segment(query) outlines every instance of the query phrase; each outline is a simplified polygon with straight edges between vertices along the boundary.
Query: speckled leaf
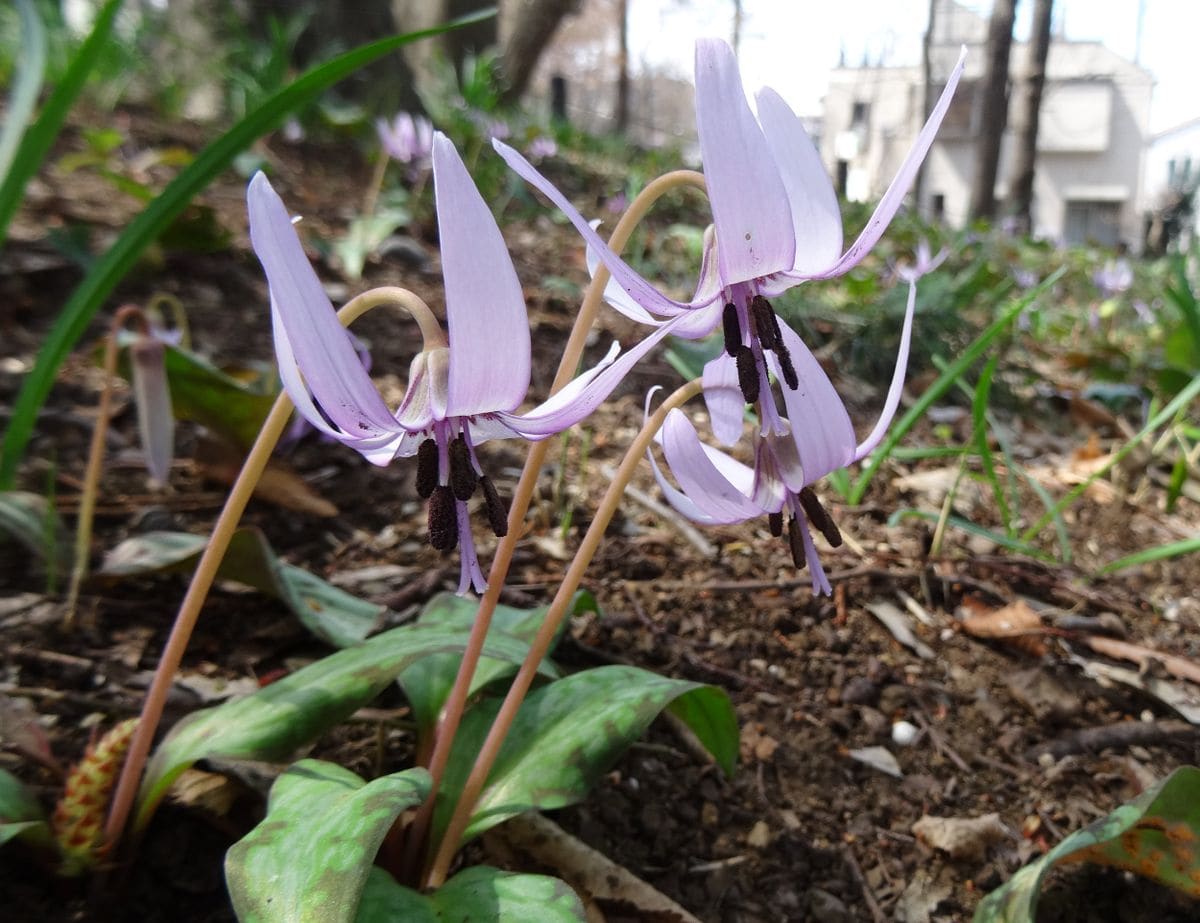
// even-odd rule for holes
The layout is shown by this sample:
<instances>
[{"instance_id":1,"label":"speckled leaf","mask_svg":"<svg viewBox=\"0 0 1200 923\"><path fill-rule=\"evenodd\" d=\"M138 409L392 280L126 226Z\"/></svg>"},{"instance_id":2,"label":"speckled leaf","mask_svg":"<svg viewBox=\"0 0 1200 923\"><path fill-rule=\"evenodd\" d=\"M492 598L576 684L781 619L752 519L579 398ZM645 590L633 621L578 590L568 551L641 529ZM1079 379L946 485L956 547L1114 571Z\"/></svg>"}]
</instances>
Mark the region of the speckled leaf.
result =
<instances>
[{"instance_id":1,"label":"speckled leaf","mask_svg":"<svg viewBox=\"0 0 1200 923\"><path fill-rule=\"evenodd\" d=\"M52 841L49 825L41 806L33 794L23 782L6 770L0 769L0 846L15 838L20 838L42 845L49 845Z\"/></svg>"},{"instance_id":2,"label":"speckled leaf","mask_svg":"<svg viewBox=\"0 0 1200 923\"><path fill-rule=\"evenodd\" d=\"M309 742L371 700L407 666L431 654L463 651L463 633L436 626L409 625L391 630L354 647L347 648L299 670L245 698L193 713L178 723L160 745L148 765L139 796L137 827L144 827L156 805L176 778L197 760L210 757L283 761L301 745ZM484 646L488 656L519 661L524 654L510 639L498 638Z\"/></svg>"},{"instance_id":3,"label":"speckled leaf","mask_svg":"<svg viewBox=\"0 0 1200 923\"><path fill-rule=\"evenodd\" d=\"M428 896L399 885L383 869L371 868L355 923L463 923L582 923L587 919L580 900L566 883L549 876L511 873L484 866L473 866L462 871Z\"/></svg>"},{"instance_id":4,"label":"speckled leaf","mask_svg":"<svg viewBox=\"0 0 1200 923\"><path fill-rule=\"evenodd\" d=\"M401 673L399 681L409 700L420 733L429 733L453 686L461 658L454 655L440 655L424 659ZM419 615L417 624L434 624L469 632L477 613L478 600L442 593L430 600ZM541 625L548 607L524 610L498 604L493 617L489 637L504 633L529 644ZM471 683L471 694L475 693L489 683L515 674L517 668L511 662L482 658ZM576 615L586 611L599 612L593 595L582 590L574 598L569 614ZM560 675L550 660L544 660L540 668L542 674L551 678ZM555 643L569 624L564 618Z\"/></svg>"},{"instance_id":5,"label":"speckled leaf","mask_svg":"<svg viewBox=\"0 0 1200 923\"><path fill-rule=\"evenodd\" d=\"M290 767L272 785L266 818L229 850L225 859L226 882L237 917L243 923L335 923L355 920L363 889L381 843L401 811L419 804L429 792L430 780L425 769L415 768L366 782L351 771L331 763L306 758Z\"/></svg>"},{"instance_id":6,"label":"speckled leaf","mask_svg":"<svg viewBox=\"0 0 1200 923\"><path fill-rule=\"evenodd\" d=\"M738 741L736 718L728 698L721 690L693 682L663 677L635 667L604 666L569 676L530 692L520 710L483 791L465 837L472 837L512 816L528 810L558 808L581 800L594 783L669 705L685 720L727 773L732 772ZM500 704L497 699L487 699L468 711L458 733L435 812L436 837L440 835Z\"/></svg>"},{"instance_id":7,"label":"speckled leaf","mask_svg":"<svg viewBox=\"0 0 1200 923\"><path fill-rule=\"evenodd\" d=\"M1042 858L1020 870L1004 885L987 896L976 911L974 923L1032 923L1036 918L1036 906L1043 877L1057 863L1095 862L1134 872L1194 896L1200 896L1200 768L1187 766L1177 769L1163 781L1100 820L1068 836Z\"/></svg>"},{"instance_id":8,"label":"speckled leaf","mask_svg":"<svg viewBox=\"0 0 1200 923\"><path fill-rule=\"evenodd\" d=\"M333 646L345 647L362 642L386 608L355 597L296 566L282 562L277 558L263 534L258 529L247 527L235 532L218 571L219 578L243 583L284 602L314 635ZM208 537L189 533L158 531L135 536L122 542L109 552L96 576L115 578L162 572L191 574L202 552Z\"/></svg>"}]
</instances>

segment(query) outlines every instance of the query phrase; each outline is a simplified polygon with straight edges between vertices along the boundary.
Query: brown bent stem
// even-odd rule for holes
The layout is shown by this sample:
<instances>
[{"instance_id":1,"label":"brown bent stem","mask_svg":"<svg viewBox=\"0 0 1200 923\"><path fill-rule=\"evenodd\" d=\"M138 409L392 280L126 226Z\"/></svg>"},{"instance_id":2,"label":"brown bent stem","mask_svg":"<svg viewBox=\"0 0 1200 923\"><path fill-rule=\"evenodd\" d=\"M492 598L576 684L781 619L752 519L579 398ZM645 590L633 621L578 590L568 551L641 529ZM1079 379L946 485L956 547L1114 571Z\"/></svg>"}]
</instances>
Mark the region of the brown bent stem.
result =
<instances>
[{"instance_id":1,"label":"brown bent stem","mask_svg":"<svg viewBox=\"0 0 1200 923\"><path fill-rule=\"evenodd\" d=\"M648 418L630 446L600 505L532 643L529 651L496 717L460 796L425 881L425 887L438 887L443 883L450 863L476 802L519 708L570 606L570 602L601 542L608 525L616 511L626 487L668 412L702 391L702 384L698 378L679 388Z\"/></svg>"},{"instance_id":2,"label":"brown bent stem","mask_svg":"<svg viewBox=\"0 0 1200 923\"><path fill-rule=\"evenodd\" d=\"M465 706L467 695L517 543L522 535L525 516L552 441L543 440L531 446L510 507L507 534L498 544L488 576L488 587L480 603L454 685L443 708L436 732L436 741L428 766L432 781L429 795L415 816L406 835L403 876L407 881L415 877L417 862L428 831L441 781ZM598 312L610 272L602 264L589 285L562 356L550 393L556 393L574 377L590 330ZM694 171L673 171L654 180L636 197L618 223L609 241L611 249L619 253L625 246L634 229L657 200L673 189L687 185L706 191L703 175Z\"/></svg>"},{"instance_id":3,"label":"brown bent stem","mask_svg":"<svg viewBox=\"0 0 1200 923\"><path fill-rule=\"evenodd\" d=\"M113 382L116 372L120 332L130 318L135 319L145 334L148 330L148 321L143 311L135 305L125 305L118 310L112 320L105 345L104 364L105 382L98 402L96 423L93 432L80 500L75 539L74 556L63 623L64 629L69 630L74 627L80 589L88 570L95 509L104 456L105 440L110 420Z\"/></svg>"},{"instance_id":4,"label":"brown bent stem","mask_svg":"<svg viewBox=\"0 0 1200 923\"><path fill-rule=\"evenodd\" d=\"M261 429L232 488L194 573L155 671L113 798L105 829L105 853L111 853L123 833L170 687L218 569L247 504L293 409L293 404L285 392L281 392ZM344 327L374 307L389 303L400 303L417 320L428 346L445 345L444 334L427 305L413 293L393 286L365 292L348 302L337 314ZM143 827L155 805L143 805L137 819L137 828ZM431 333L435 342L428 341Z\"/></svg>"}]
</instances>

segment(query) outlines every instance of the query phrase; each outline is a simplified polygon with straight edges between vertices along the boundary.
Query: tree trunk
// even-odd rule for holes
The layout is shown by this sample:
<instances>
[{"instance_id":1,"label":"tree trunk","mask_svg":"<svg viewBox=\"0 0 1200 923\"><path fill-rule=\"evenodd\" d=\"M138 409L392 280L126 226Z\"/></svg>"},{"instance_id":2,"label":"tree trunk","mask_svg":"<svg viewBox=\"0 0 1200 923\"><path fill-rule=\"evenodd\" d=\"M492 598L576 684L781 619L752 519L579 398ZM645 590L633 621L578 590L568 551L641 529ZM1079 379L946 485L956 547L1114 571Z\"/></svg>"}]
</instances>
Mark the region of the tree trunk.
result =
<instances>
[{"instance_id":1,"label":"tree trunk","mask_svg":"<svg viewBox=\"0 0 1200 923\"><path fill-rule=\"evenodd\" d=\"M617 9L619 36L617 89L615 112L615 128L618 133L624 133L628 130L630 83L628 52L628 0L617 0Z\"/></svg>"},{"instance_id":2,"label":"tree trunk","mask_svg":"<svg viewBox=\"0 0 1200 923\"><path fill-rule=\"evenodd\" d=\"M932 54L933 38L936 22L936 13L939 0L929 0L928 9L928 26L923 38L922 60L923 74L923 90L922 111L919 121L918 132L928 117L933 106L935 94L933 83ZM921 209L925 172L925 159L923 159L918 169L913 188L913 203L919 213Z\"/></svg>"},{"instance_id":3,"label":"tree trunk","mask_svg":"<svg viewBox=\"0 0 1200 923\"><path fill-rule=\"evenodd\" d=\"M563 18L577 9L578 0L516 0L517 9L512 21L511 32L504 38L501 59L501 68L506 84L504 102L515 103L524 92L543 52Z\"/></svg>"},{"instance_id":4,"label":"tree trunk","mask_svg":"<svg viewBox=\"0 0 1200 923\"><path fill-rule=\"evenodd\" d=\"M981 109L981 129L976 151L976 170L972 192L971 213L973 218L993 220L996 210L995 191L1001 145L1007 117L1008 91L1008 74L1016 0L995 0L988 31L986 68Z\"/></svg>"},{"instance_id":5,"label":"tree trunk","mask_svg":"<svg viewBox=\"0 0 1200 923\"><path fill-rule=\"evenodd\" d=\"M1014 162L1012 196L1013 212L1019 233L1028 234L1032 231L1032 205L1041 100L1044 91L1046 65L1050 43L1053 0L1035 0L1034 16L1029 65L1020 112L1019 130Z\"/></svg>"}]
</instances>

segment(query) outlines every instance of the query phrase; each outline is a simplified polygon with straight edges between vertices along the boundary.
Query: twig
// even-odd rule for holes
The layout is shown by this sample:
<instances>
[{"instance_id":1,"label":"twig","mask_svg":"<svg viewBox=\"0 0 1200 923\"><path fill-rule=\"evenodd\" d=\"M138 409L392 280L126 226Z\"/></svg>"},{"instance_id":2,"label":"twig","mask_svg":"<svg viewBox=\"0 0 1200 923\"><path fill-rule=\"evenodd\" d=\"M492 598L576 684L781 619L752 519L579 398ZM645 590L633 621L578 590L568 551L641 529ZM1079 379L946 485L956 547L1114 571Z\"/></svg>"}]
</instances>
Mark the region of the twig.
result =
<instances>
[{"instance_id":1,"label":"twig","mask_svg":"<svg viewBox=\"0 0 1200 923\"><path fill-rule=\"evenodd\" d=\"M865 901L873 919L874 923L887 923L887 919L873 893L852 850L849 846L845 846L841 851L844 859L861 890Z\"/></svg>"},{"instance_id":2,"label":"twig","mask_svg":"<svg viewBox=\"0 0 1200 923\"><path fill-rule=\"evenodd\" d=\"M1070 755L1113 747L1123 749L1140 745L1144 746L1192 738L1200 735L1200 728L1187 722L1178 720L1165 720L1156 722L1127 721L1077 730L1054 741L1040 743L1027 749L1026 758L1036 760L1043 754L1048 754L1057 759Z\"/></svg>"},{"instance_id":3,"label":"twig","mask_svg":"<svg viewBox=\"0 0 1200 923\"><path fill-rule=\"evenodd\" d=\"M670 524L706 558L712 559L717 557L718 549L710 542L689 522L669 507L659 502L630 483L625 489L625 495ZM611 482L616 478L616 470L610 465L601 465L600 472Z\"/></svg>"}]
</instances>

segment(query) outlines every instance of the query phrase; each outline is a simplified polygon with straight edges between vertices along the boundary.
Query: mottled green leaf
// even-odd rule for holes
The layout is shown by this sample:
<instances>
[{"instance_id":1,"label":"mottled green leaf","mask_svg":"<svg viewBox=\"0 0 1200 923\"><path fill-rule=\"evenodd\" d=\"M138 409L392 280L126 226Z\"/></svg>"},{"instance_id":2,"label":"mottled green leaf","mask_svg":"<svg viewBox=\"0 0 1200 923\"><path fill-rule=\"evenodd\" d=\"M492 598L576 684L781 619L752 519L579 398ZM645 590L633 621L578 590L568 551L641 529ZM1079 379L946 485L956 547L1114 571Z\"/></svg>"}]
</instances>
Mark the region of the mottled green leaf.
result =
<instances>
[{"instance_id":1,"label":"mottled green leaf","mask_svg":"<svg viewBox=\"0 0 1200 923\"><path fill-rule=\"evenodd\" d=\"M313 634L335 647L346 647L363 641L384 611L385 607L359 599L296 566L282 562L276 557L264 535L257 528L245 527L235 533L218 571L219 578L243 583L284 602ZM122 542L108 553L97 577L117 578L158 573L192 573L208 539L191 533L159 531L135 536Z\"/></svg>"},{"instance_id":2,"label":"mottled green leaf","mask_svg":"<svg viewBox=\"0 0 1200 923\"><path fill-rule=\"evenodd\" d=\"M1196 897L1200 892L1200 769L1187 766L1177 769L1163 781L1100 820L1068 836L1046 855L1017 872L1008 882L985 898L976 911L974 923L1032 923L1036 918L1036 908L1042 881L1054 864L1094 862L1137 873Z\"/></svg>"},{"instance_id":3,"label":"mottled green leaf","mask_svg":"<svg viewBox=\"0 0 1200 923\"><path fill-rule=\"evenodd\" d=\"M409 699L420 733L426 733L431 729L453 686L461 659L455 655L439 655L427 658L407 669L400 675L399 681ZM418 618L418 624L432 624L455 628L467 634L473 624L478 608L478 600L442 593L430 600ZM504 634L529 644L542 624L548 607L524 610L498 604L488 635ZM475 672L470 689L473 694L491 682L516 674L516 666L509 662L482 658ZM599 612L595 599L588 591L580 591L573 599L570 614L575 615L586 611ZM540 672L552 679L560 674L547 659L540 665ZM566 618L561 623L554 645L560 639L568 624Z\"/></svg>"},{"instance_id":4,"label":"mottled green leaf","mask_svg":"<svg viewBox=\"0 0 1200 923\"><path fill-rule=\"evenodd\" d=\"M401 811L419 804L430 790L429 774L419 767L366 782L351 771L331 763L306 758L290 767L272 785L266 818L228 851L225 861L226 882L235 911L241 923L334 923L354 921L363 889L381 843Z\"/></svg>"},{"instance_id":5,"label":"mottled green leaf","mask_svg":"<svg viewBox=\"0 0 1200 923\"><path fill-rule=\"evenodd\" d=\"M583 671L534 690L526 698L495 763L465 836L472 837L512 816L528 810L557 808L580 801L594 783L644 731L665 707L682 699L688 700L676 710L718 758L726 772L732 771L738 737L736 718L727 696L722 691L698 683L664 677L639 668L613 665ZM487 699L465 713L443 782L435 817L435 837L439 837L499 707L498 699Z\"/></svg>"},{"instance_id":6,"label":"mottled green leaf","mask_svg":"<svg viewBox=\"0 0 1200 923\"><path fill-rule=\"evenodd\" d=\"M30 492L22 491L0 491L0 545L6 537L16 541L59 573L69 572L72 553L67 540L69 536L55 510L44 496Z\"/></svg>"},{"instance_id":7,"label":"mottled green leaf","mask_svg":"<svg viewBox=\"0 0 1200 923\"><path fill-rule=\"evenodd\" d=\"M383 633L359 645L344 649L301 669L247 697L194 713L176 724L149 761L140 793L136 827L143 827L166 790L182 772L199 759L214 757L281 761L374 698L407 666L430 654L463 651L464 645L462 633L436 626L408 625ZM487 656L520 661L523 651L501 637L484 645Z\"/></svg>"},{"instance_id":8,"label":"mottled green leaf","mask_svg":"<svg viewBox=\"0 0 1200 923\"><path fill-rule=\"evenodd\" d=\"M549 876L511 873L484 866L472 866L459 873L434 892L426 895L399 885L382 868L371 869L355 923L497 923L582 923L586 916L580 900L567 884Z\"/></svg>"},{"instance_id":9,"label":"mottled green leaf","mask_svg":"<svg viewBox=\"0 0 1200 923\"><path fill-rule=\"evenodd\" d=\"M15 838L21 838L33 843L48 845L52 842L50 829L41 806L34 795L22 781L6 770L0 768L0 846Z\"/></svg>"}]
</instances>

